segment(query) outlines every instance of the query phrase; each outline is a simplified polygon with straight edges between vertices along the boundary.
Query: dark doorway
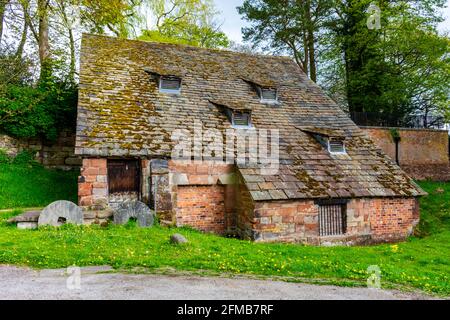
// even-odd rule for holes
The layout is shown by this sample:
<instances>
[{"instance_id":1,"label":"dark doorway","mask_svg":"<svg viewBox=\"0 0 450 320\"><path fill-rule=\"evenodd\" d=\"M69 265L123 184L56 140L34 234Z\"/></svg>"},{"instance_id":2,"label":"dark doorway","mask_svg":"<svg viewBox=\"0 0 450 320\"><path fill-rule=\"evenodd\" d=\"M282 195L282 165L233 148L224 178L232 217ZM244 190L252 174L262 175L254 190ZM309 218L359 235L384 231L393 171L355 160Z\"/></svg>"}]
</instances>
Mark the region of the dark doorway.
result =
<instances>
[{"instance_id":1,"label":"dark doorway","mask_svg":"<svg viewBox=\"0 0 450 320\"><path fill-rule=\"evenodd\" d=\"M135 193L140 194L140 168L138 160L108 160L108 178L109 192L110 194L119 193Z\"/></svg>"}]
</instances>

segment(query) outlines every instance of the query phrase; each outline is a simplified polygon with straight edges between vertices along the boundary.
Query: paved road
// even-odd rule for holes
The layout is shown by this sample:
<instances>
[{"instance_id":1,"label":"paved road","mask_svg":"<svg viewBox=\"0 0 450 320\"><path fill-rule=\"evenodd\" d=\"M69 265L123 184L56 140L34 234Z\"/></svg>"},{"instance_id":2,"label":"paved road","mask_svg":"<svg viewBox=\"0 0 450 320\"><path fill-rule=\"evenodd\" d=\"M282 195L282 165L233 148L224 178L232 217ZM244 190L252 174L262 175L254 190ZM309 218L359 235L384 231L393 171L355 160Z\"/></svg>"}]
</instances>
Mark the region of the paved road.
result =
<instances>
[{"instance_id":1,"label":"paved road","mask_svg":"<svg viewBox=\"0 0 450 320\"><path fill-rule=\"evenodd\" d=\"M190 276L176 276L139 274L107 273L103 272L111 269L107 267L81 268L80 289L75 277L69 278L69 290L67 284L68 275L65 269L36 271L31 269L8 266L0 266L0 299L153 299L252 299L257 300L302 299L423 299L430 298L416 294L363 288L351 288L291 283L275 281Z\"/></svg>"}]
</instances>

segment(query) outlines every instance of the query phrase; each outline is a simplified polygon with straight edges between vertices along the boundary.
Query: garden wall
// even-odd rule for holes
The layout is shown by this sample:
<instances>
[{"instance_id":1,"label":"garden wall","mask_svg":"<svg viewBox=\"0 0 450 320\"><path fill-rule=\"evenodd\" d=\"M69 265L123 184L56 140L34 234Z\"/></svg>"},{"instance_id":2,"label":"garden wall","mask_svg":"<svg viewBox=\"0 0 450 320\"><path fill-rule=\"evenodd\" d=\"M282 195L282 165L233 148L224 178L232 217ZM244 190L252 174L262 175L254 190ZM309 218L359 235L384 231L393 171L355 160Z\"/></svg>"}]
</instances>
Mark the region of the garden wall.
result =
<instances>
[{"instance_id":1,"label":"garden wall","mask_svg":"<svg viewBox=\"0 0 450 320\"><path fill-rule=\"evenodd\" d=\"M0 134L0 149L4 149L8 155L13 156L17 155L21 150L32 150L36 152L36 160L45 166L51 168L56 168L65 169L78 168L81 166L82 162L81 158L74 155L75 139L75 133L68 131L62 131L55 143L44 139L17 139L4 134Z\"/></svg>"},{"instance_id":2,"label":"garden wall","mask_svg":"<svg viewBox=\"0 0 450 320\"><path fill-rule=\"evenodd\" d=\"M400 166L412 177L419 180L428 179L450 181L449 148L449 133L445 130L423 129L397 128L401 139L399 143L399 158ZM395 161L395 144L390 131L393 128L369 127L361 127L376 144L390 157Z\"/></svg>"}]
</instances>

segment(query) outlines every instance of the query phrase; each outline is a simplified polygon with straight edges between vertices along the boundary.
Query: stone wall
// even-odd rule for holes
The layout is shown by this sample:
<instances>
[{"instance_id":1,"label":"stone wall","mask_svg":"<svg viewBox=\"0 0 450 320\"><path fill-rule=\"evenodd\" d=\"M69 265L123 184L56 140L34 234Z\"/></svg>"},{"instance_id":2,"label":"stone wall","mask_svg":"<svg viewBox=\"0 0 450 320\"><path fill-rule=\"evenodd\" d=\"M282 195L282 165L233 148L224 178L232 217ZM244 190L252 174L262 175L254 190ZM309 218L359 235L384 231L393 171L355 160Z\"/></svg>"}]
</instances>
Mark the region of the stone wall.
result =
<instances>
[{"instance_id":1,"label":"stone wall","mask_svg":"<svg viewBox=\"0 0 450 320\"><path fill-rule=\"evenodd\" d=\"M42 139L20 139L14 138L0 133L0 149L4 149L8 155L13 156L17 155L21 150L31 150L36 152L36 160L45 166L51 168L69 169L74 168L79 168L82 163L81 157L75 156L74 154L75 140L75 133L68 131L62 131L55 142Z\"/></svg>"},{"instance_id":2,"label":"stone wall","mask_svg":"<svg viewBox=\"0 0 450 320\"><path fill-rule=\"evenodd\" d=\"M412 178L420 180L426 179L450 181L449 148L449 136L447 130L420 129L398 128L400 134L401 140L399 144L399 159L400 165ZM372 127L361 127L377 145L389 156L395 161L395 144L390 132L390 128Z\"/></svg>"}]
</instances>

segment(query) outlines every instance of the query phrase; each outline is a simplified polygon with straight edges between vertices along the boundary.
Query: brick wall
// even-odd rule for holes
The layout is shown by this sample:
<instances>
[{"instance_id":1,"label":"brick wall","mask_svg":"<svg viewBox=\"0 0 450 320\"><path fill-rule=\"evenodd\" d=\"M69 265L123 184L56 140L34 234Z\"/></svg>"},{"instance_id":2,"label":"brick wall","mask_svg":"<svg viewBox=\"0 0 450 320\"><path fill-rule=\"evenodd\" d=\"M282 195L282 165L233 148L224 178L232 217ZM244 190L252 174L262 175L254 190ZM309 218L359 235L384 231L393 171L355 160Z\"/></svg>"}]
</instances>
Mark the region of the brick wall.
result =
<instances>
[{"instance_id":1,"label":"brick wall","mask_svg":"<svg viewBox=\"0 0 450 320\"><path fill-rule=\"evenodd\" d=\"M176 218L177 225L182 226L191 226L199 230L207 232L213 232L219 234L224 234L226 230L225 215L225 207L224 186L213 185L209 186L178 186Z\"/></svg>"},{"instance_id":2,"label":"brick wall","mask_svg":"<svg viewBox=\"0 0 450 320\"><path fill-rule=\"evenodd\" d=\"M380 241L392 241L405 238L413 231L413 227L419 222L419 205L417 199L387 198L379 199L370 200L369 211L370 209L370 220L372 235L372 239Z\"/></svg>"},{"instance_id":3,"label":"brick wall","mask_svg":"<svg viewBox=\"0 0 450 320\"><path fill-rule=\"evenodd\" d=\"M289 242L298 242L315 244L338 243L348 243L352 244L361 243L391 241L404 239L410 235L419 218L418 203L415 198L380 198L378 199L354 199L349 201L347 205L347 231L345 235L324 237L319 237L319 224L318 220L319 208L312 200L298 201L283 201L259 202L255 203L254 220L254 240L262 242L280 241Z\"/></svg>"},{"instance_id":4,"label":"brick wall","mask_svg":"<svg viewBox=\"0 0 450 320\"><path fill-rule=\"evenodd\" d=\"M78 193L79 205L85 207L96 205L105 206L108 202L107 163L107 159L83 159L78 184Z\"/></svg>"},{"instance_id":5,"label":"brick wall","mask_svg":"<svg viewBox=\"0 0 450 320\"><path fill-rule=\"evenodd\" d=\"M413 178L419 180L423 180L428 179L444 181L450 181L449 144L449 136L447 130L420 129L398 128L400 134L401 140L399 144L399 159L400 165L405 172ZM377 145L388 155L395 161L395 144L390 132L390 128L372 127L361 127Z\"/></svg>"},{"instance_id":6,"label":"brick wall","mask_svg":"<svg viewBox=\"0 0 450 320\"><path fill-rule=\"evenodd\" d=\"M448 154L449 148L449 136L447 131L443 130L419 129L398 128L401 139L399 146L399 157L401 165L428 165L432 164L449 165L449 160ZM363 129L375 143L378 146L388 155L395 160L395 145L390 132L390 128L367 127L363 127Z\"/></svg>"},{"instance_id":7,"label":"brick wall","mask_svg":"<svg viewBox=\"0 0 450 320\"><path fill-rule=\"evenodd\" d=\"M231 187L233 181L230 180L234 173L234 166L212 161L200 162L193 162L169 161L169 172L172 197L176 219L177 226L183 226L187 225L203 231L214 232L221 234L228 232L230 226L233 222L234 214L234 193Z\"/></svg>"},{"instance_id":8,"label":"brick wall","mask_svg":"<svg viewBox=\"0 0 450 320\"><path fill-rule=\"evenodd\" d=\"M62 131L56 141L48 141L44 139L21 139L13 138L9 136L0 134L0 149L4 149L10 156L14 156L22 150L31 150L36 152L36 160L45 166L51 168L59 168L64 169L79 168L82 161L80 157L74 155L75 137L75 133L68 131Z\"/></svg>"}]
</instances>

